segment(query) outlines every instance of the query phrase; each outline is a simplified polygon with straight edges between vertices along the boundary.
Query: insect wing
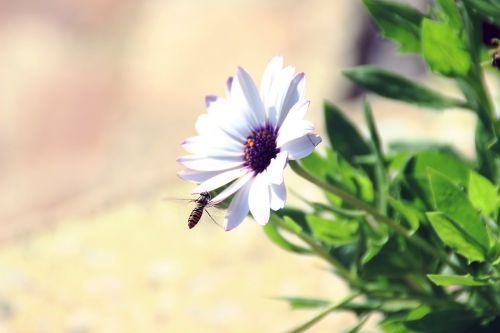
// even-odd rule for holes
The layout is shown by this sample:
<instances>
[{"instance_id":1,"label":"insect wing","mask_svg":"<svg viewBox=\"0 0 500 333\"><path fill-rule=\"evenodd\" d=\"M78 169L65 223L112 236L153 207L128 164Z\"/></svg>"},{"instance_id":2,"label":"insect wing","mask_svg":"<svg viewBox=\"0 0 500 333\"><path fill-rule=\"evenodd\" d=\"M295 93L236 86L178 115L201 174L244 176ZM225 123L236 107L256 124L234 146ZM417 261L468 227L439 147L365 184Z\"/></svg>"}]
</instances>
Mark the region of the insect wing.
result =
<instances>
[{"instance_id":1,"label":"insect wing","mask_svg":"<svg viewBox=\"0 0 500 333\"><path fill-rule=\"evenodd\" d=\"M199 223L214 223L218 225L218 226L222 228L222 225L226 214L225 210L224 210L220 208L215 205L208 204L204 209L204 211Z\"/></svg>"}]
</instances>

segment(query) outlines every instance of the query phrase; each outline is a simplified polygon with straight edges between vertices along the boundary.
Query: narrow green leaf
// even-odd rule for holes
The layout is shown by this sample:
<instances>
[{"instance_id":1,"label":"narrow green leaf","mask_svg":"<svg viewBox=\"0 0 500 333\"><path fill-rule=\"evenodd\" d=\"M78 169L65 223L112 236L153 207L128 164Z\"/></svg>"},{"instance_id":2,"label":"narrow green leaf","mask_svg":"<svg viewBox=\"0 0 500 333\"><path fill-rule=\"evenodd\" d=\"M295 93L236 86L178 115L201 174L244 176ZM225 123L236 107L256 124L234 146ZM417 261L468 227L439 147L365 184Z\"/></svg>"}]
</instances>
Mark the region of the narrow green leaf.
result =
<instances>
[{"instance_id":1,"label":"narrow green leaf","mask_svg":"<svg viewBox=\"0 0 500 333\"><path fill-rule=\"evenodd\" d=\"M464 42L460 37L460 31L450 25L443 23L435 22L429 19L422 20L422 53L424 58L432 71L446 76L459 77L465 77L470 70L472 61Z\"/></svg>"},{"instance_id":2,"label":"narrow green leaf","mask_svg":"<svg viewBox=\"0 0 500 333\"><path fill-rule=\"evenodd\" d=\"M383 154L382 151L381 143L379 135L376 126L373 116L371 107L367 99L365 99L364 102L364 106L363 108L365 120L367 124L372 142L373 143L373 147L379 159L381 159Z\"/></svg>"},{"instance_id":3,"label":"narrow green leaf","mask_svg":"<svg viewBox=\"0 0 500 333\"><path fill-rule=\"evenodd\" d=\"M418 230L420 225L420 221L423 218L423 214L417 209L412 206L405 204L400 201L396 200L392 198L389 198L389 201L392 207L399 213L400 213L408 224L412 233Z\"/></svg>"},{"instance_id":4,"label":"narrow green leaf","mask_svg":"<svg viewBox=\"0 0 500 333\"><path fill-rule=\"evenodd\" d=\"M403 320L397 319L386 319L379 323L379 327L386 333L422 333L410 329L406 327L402 321Z\"/></svg>"},{"instance_id":5,"label":"narrow green leaf","mask_svg":"<svg viewBox=\"0 0 500 333\"><path fill-rule=\"evenodd\" d=\"M310 309L322 307L326 306L330 304L330 302L324 299L309 298L299 297L277 297L274 299L282 300L286 301L290 306L293 309Z\"/></svg>"},{"instance_id":6,"label":"narrow green leaf","mask_svg":"<svg viewBox=\"0 0 500 333\"><path fill-rule=\"evenodd\" d=\"M301 164L308 173L321 180L337 186L367 202L372 202L374 197L374 192L372 183L364 170L360 168L356 168L338 154L327 147L325 149L326 157L314 152L307 157L301 160ZM337 205L341 204L341 200L331 195L327 194L327 198L333 204Z\"/></svg>"},{"instance_id":7,"label":"narrow green leaf","mask_svg":"<svg viewBox=\"0 0 500 333\"><path fill-rule=\"evenodd\" d=\"M400 45L400 52L414 52L418 53L420 50L420 24L424 16L416 9L405 4L381 0L363 0L366 7L379 28L383 37L393 40Z\"/></svg>"},{"instance_id":8,"label":"narrow green leaf","mask_svg":"<svg viewBox=\"0 0 500 333\"><path fill-rule=\"evenodd\" d=\"M488 18L496 23L496 24L500 24L500 3L496 0L463 0L466 4L474 9L478 13Z\"/></svg>"},{"instance_id":9,"label":"narrow green leaf","mask_svg":"<svg viewBox=\"0 0 500 333\"><path fill-rule=\"evenodd\" d=\"M418 308L409 314L404 324L408 328L413 329L419 332L432 333L448 333L452 332L457 333L469 332L468 329L477 319L473 311L462 307L456 307L449 307L445 309L434 309L432 310L427 307L420 307L423 308L423 312Z\"/></svg>"},{"instance_id":10,"label":"narrow green leaf","mask_svg":"<svg viewBox=\"0 0 500 333\"><path fill-rule=\"evenodd\" d=\"M465 230L452 220L446 217L443 213L437 212L428 212L426 215L437 234L444 244L452 248L453 250L462 255L471 261L484 261L485 257L485 251L483 247L478 245Z\"/></svg>"},{"instance_id":11,"label":"narrow green leaf","mask_svg":"<svg viewBox=\"0 0 500 333\"><path fill-rule=\"evenodd\" d=\"M357 237L356 232L359 226L357 222L337 219L335 220L327 219L313 215L308 215L306 219L314 237L319 240L328 244L337 246L353 242Z\"/></svg>"},{"instance_id":12,"label":"narrow green leaf","mask_svg":"<svg viewBox=\"0 0 500 333\"><path fill-rule=\"evenodd\" d=\"M351 328L347 330L342 331L342 333L358 333L370 317L369 315L366 315L361 317L356 325Z\"/></svg>"},{"instance_id":13,"label":"narrow green leaf","mask_svg":"<svg viewBox=\"0 0 500 333\"><path fill-rule=\"evenodd\" d=\"M454 27L458 29L461 29L462 25L462 19L457 7L455 0L438 0L438 3L442 10L444 14L444 16L445 22Z\"/></svg>"},{"instance_id":14,"label":"narrow green leaf","mask_svg":"<svg viewBox=\"0 0 500 333\"><path fill-rule=\"evenodd\" d=\"M427 277L435 284L439 286L449 286L453 285L472 286L482 286L487 285L487 282L478 280L468 274L466 275L446 275L428 274Z\"/></svg>"},{"instance_id":15,"label":"narrow green leaf","mask_svg":"<svg viewBox=\"0 0 500 333\"><path fill-rule=\"evenodd\" d=\"M475 172L471 171L469 176L468 193L468 197L473 206L477 209L481 211L484 216L489 216L498 211L499 207L498 196L498 187L496 187L487 179L479 174Z\"/></svg>"},{"instance_id":16,"label":"narrow green leaf","mask_svg":"<svg viewBox=\"0 0 500 333\"><path fill-rule=\"evenodd\" d=\"M465 234L470 238L469 241L475 243L476 247L485 255L489 248L489 238L487 232L485 223L481 219L478 213L471 204L464 192L458 188L446 177L433 169L429 169L428 172L430 184L434 202L434 207L445 214L454 221L456 222L458 227L462 229Z\"/></svg>"},{"instance_id":17,"label":"narrow green leaf","mask_svg":"<svg viewBox=\"0 0 500 333\"><path fill-rule=\"evenodd\" d=\"M370 154L370 149L368 145L361 136L356 128L348 118L344 116L341 110L333 104L325 101L324 110L327 134L330 140L331 147L343 157L352 162L354 156Z\"/></svg>"},{"instance_id":18,"label":"narrow green leaf","mask_svg":"<svg viewBox=\"0 0 500 333\"><path fill-rule=\"evenodd\" d=\"M356 292L347 296L338 302L333 304L322 311L305 323L294 329L287 332L289 333L299 333L304 332L332 312L340 308L349 302L353 299L359 295Z\"/></svg>"},{"instance_id":19,"label":"narrow green leaf","mask_svg":"<svg viewBox=\"0 0 500 333\"><path fill-rule=\"evenodd\" d=\"M282 235L278 230L276 226L272 220L263 227L264 231L268 238L278 246L285 250L301 254L306 254L310 253L310 250L301 246L296 245L289 241L284 237Z\"/></svg>"},{"instance_id":20,"label":"narrow green leaf","mask_svg":"<svg viewBox=\"0 0 500 333\"><path fill-rule=\"evenodd\" d=\"M297 234L299 234L302 232L302 228L299 224L294 221L292 217L288 216L284 216L283 218L284 222L290 226L292 231Z\"/></svg>"},{"instance_id":21,"label":"narrow green leaf","mask_svg":"<svg viewBox=\"0 0 500 333\"><path fill-rule=\"evenodd\" d=\"M440 94L415 82L394 73L372 66L362 66L344 71L343 74L358 85L381 96L414 104L419 106L437 109L441 109L461 107L466 107L466 103L462 101L447 97Z\"/></svg>"},{"instance_id":22,"label":"narrow green leaf","mask_svg":"<svg viewBox=\"0 0 500 333\"><path fill-rule=\"evenodd\" d=\"M362 267L362 277L368 279L381 276L385 278L394 277L400 277L419 272L426 271L426 267L429 263L428 257L425 256L421 251L410 244L402 243L395 238L389 238L389 240L383 245L381 250L368 262Z\"/></svg>"},{"instance_id":23,"label":"narrow green leaf","mask_svg":"<svg viewBox=\"0 0 500 333\"><path fill-rule=\"evenodd\" d=\"M375 185L377 194L375 198L378 211L385 214L387 210L387 198L389 191L389 181L386 169L380 138L373 117L371 107L367 99L365 99L363 109L366 122L369 130L371 141L370 145L376 158L375 163Z\"/></svg>"}]
</instances>

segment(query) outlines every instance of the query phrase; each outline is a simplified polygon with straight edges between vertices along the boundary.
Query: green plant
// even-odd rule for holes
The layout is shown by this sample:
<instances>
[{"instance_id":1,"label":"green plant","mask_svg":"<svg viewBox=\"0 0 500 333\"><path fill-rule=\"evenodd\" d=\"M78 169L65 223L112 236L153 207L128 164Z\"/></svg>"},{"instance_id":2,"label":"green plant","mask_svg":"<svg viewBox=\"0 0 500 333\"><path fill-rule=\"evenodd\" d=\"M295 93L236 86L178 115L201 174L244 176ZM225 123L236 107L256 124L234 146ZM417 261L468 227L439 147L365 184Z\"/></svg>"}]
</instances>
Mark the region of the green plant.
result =
<instances>
[{"instance_id":1,"label":"green plant","mask_svg":"<svg viewBox=\"0 0 500 333\"><path fill-rule=\"evenodd\" d=\"M462 94L461 98L452 98L391 72L370 66L364 66L347 70L343 73L359 86L378 95L438 111L450 108L460 108L477 116L475 137L476 155L475 160L468 160L449 147L431 144L422 146L403 143L383 150L368 100L363 106L369 137L365 138L334 104L325 103L324 112L330 148L326 148L323 154L315 152L303 160L290 162L292 170L324 191L329 204L305 200L310 210L287 208L271 214L270 222L263 228L270 239L285 250L304 255L318 256L330 264L334 272L349 284L353 293L340 301L294 297L285 298L293 308L317 308L317 315L291 332L302 332L330 313L339 310L351 311L359 317L359 324L348 332L359 332L368 316L375 311L384 315L378 326L386 332L500 332L500 327L500 140L500 121L484 79L485 69L498 76L498 70L491 66L491 57L481 41L482 21L488 21L500 26L500 3L496 0L436 0L424 14L407 4L381 0L364 0L365 5L383 36L398 44L400 52L420 54L433 74L455 81ZM290 234L296 236L292 242Z\"/></svg>"}]
</instances>

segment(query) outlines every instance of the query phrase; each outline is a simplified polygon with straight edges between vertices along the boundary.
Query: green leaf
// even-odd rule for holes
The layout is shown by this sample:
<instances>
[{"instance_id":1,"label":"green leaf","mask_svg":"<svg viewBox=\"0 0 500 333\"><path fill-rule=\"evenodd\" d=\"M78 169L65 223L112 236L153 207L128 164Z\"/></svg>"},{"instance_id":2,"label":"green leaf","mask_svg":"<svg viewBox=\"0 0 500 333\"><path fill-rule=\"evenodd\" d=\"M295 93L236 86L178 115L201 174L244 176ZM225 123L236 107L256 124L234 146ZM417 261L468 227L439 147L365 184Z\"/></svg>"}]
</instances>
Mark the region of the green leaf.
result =
<instances>
[{"instance_id":1,"label":"green leaf","mask_svg":"<svg viewBox=\"0 0 500 333\"><path fill-rule=\"evenodd\" d=\"M428 259L421 251L410 244L398 241L398 239L390 238L388 242L384 244L381 250L368 262L362 267L362 278L369 278L381 276L386 278L393 277L400 277L419 272L426 271L426 265L430 264Z\"/></svg>"},{"instance_id":2,"label":"green leaf","mask_svg":"<svg viewBox=\"0 0 500 333\"><path fill-rule=\"evenodd\" d=\"M412 233L419 229L420 224L420 220L424 218L423 214L417 209L410 205L404 204L403 202L396 200L392 198L389 198L389 201L392 207L399 213L400 213L408 224Z\"/></svg>"},{"instance_id":3,"label":"green leaf","mask_svg":"<svg viewBox=\"0 0 500 333\"><path fill-rule=\"evenodd\" d=\"M353 242L357 237L356 232L359 226L357 222L353 221L343 220L338 219L336 220L327 219L313 215L305 217L315 239L317 239L328 244L337 246Z\"/></svg>"},{"instance_id":4,"label":"green leaf","mask_svg":"<svg viewBox=\"0 0 500 333\"><path fill-rule=\"evenodd\" d=\"M290 333L297 333L304 332L328 315L332 312L340 308L349 302L355 297L358 295L356 294L350 294L338 302L331 305L316 315L305 323L296 328L289 331L287 332Z\"/></svg>"},{"instance_id":5,"label":"green leaf","mask_svg":"<svg viewBox=\"0 0 500 333\"><path fill-rule=\"evenodd\" d=\"M420 24L424 16L416 9L407 5L383 0L363 0L366 7L379 28L383 37L393 40L400 45L400 52L414 52L418 53L420 50Z\"/></svg>"},{"instance_id":6,"label":"green leaf","mask_svg":"<svg viewBox=\"0 0 500 333\"><path fill-rule=\"evenodd\" d=\"M316 308L323 307L330 304L330 302L326 300L322 299L311 298L295 297L276 297L276 299L285 301L289 304L292 309L311 309Z\"/></svg>"},{"instance_id":7,"label":"green leaf","mask_svg":"<svg viewBox=\"0 0 500 333\"><path fill-rule=\"evenodd\" d=\"M483 247L478 245L467 232L456 223L447 217L443 213L437 212L428 212L426 215L440 239L448 246L471 261L484 261L485 257L485 251Z\"/></svg>"},{"instance_id":8,"label":"green leaf","mask_svg":"<svg viewBox=\"0 0 500 333\"><path fill-rule=\"evenodd\" d=\"M443 23L435 22L429 19L422 20L422 53L425 60L433 72L447 76L458 77L465 77L470 70L472 61L464 42L460 37L460 31L450 25Z\"/></svg>"},{"instance_id":9,"label":"green leaf","mask_svg":"<svg viewBox=\"0 0 500 333\"><path fill-rule=\"evenodd\" d=\"M363 108L365 119L366 122L368 127L374 151L375 151L377 156L377 160L381 160L383 155L382 150L380 138L375 123L372 112L371 107L367 99L365 99L364 102L364 108Z\"/></svg>"},{"instance_id":10,"label":"green leaf","mask_svg":"<svg viewBox=\"0 0 500 333\"><path fill-rule=\"evenodd\" d=\"M409 313L405 322L405 326L416 331L428 333L457 333L468 332L468 328L473 325L477 319L474 313L470 310L460 307L451 307L444 309L431 310L428 306L422 306Z\"/></svg>"},{"instance_id":11,"label":"green leaf","mask_svg":"<svg viewBox=\"0 0 500 333\"><path fill-rule=\"evenodd\" d=\"M327 134L330 140L331 147L343 157L352 163L354 156L365 155L370 154L370 149L368 144L364 140L356 128L349 119L345 117L341 110L331 103L325 101L324 110Z\"/></svg>"},{"instance_id":12,"label":"green leaf","mask_svg":"<svg viewBox=\"0 0 500 333\"><path fill-rule=\"evenodd\" d=\"M389 181L385 165L385 161L380 140L371 109L371 107L367 99L365 99L363 108L366 122L369 130L371 141L370 145L376 158L375 165L375 185L377 193L375 198L378 211L379 211L385 214L387 209L387 198L389 191Z\"/></svg>"},{"instance_id":13,"label":"green leaf","mask_svg":"<svg viewBox=\"0 0 500 333\"><path fill-rule=\"evenodd\" d=\"M319 154L314 152L307 157L301 160L301 164L308 173L321 180L337 186L367 202L372 202L374 198L373 186L369 178L363 170L354 167L338 154L330 149L325 148L326 156L324 157ZM342 201L327 194L327 197L332 204L339 205Z\"/></svg>"},{"instance_id":14,"label":"green leaf","mask_svg":"<svg viewBox=\"0 0 500 333\"><path fill-rule=\"evenodd\" d=\"M282 235L278 230L278 229L272 220L264 226L263 229L268 238L278 246L285 250L301 254L306 254L310 253L310 250L301 246L296 245L289 241L284 237Z\"/></svg>"},{"instance_id":15,"label":"green leaf","mask_svg":"<svg viewBox=\"0 0 500 333\"><path fill-rule=\"evenodd\" d=\"M445 214L455 222L457 226L465 235L469 243L473 243L485 255L489 248L489 239L485 224L481 219L479 214L473 207L464 192L458 188L446 177L433 169L429 169L428 172L434 203L434 207ZM485 259L483 257L478 260Z\"/></svg>"},{"instance_id":16,"label":"green leaf","mask_svg":"<svg viewBox=\"0 0 500 333\"><path fill-rule=\"evenodd\" d=\"M470 169L468 165L454 155L449 153L434 151L425 151L417 154L410 159L406 165L404 173L405 173L407 185L407 189L416 195L427 204L427 206L432 207L432 192L431 194L427 173L427 169L432 168L448 176L453 182L462 186L466 186Z\"/></svg>"},{"instance_id":17,"label":"green leaf","mask_svg":"<svg viewBox=\"0 0 500 333\"><path fill-rule=\"evenodd\" d=\"M454 27L458 29L461 29L463 24L462 22L462 18L460 14L456 5L455 0L438 0L439 8L440 6L444 14L444 18L445 22Z\"/></svg>"},{"instance_id":18,"label":"green leaf","mask_svg":"<svg viewBox=\"0 0 500 333\"><path fill-rule=\"evenodd\" d=\"M370 317L371 316L365 315L360 319L356 325L349 329L342 331L342 333L358 333Z\"/></svg>"},{"instance_id":19,"label":"green leaf","mask_svg":"<svg viewBox=\"0 0 500 333\"><path fill-rule=\"evenodd\" d=\"M497 24L500 24L500 3L496 0L464 0L462 1L472 8L477 12L493 21Z\"/></svg>"},{"instance_id":20,"label":"green leaf","mask_svg":"<svg viewBox=\"0 0 500 333\"><path fill-rule=\"evenodd\" d=\"M292 231L297 234L300 234L302 231L302 227L297 223L289 216L284 216L283 218L284 222L290 226Z\"/></svg>"},{"instance_id":21,"label":"green leaf","mask_svg":"<svg viewBox=\"0 0 500 333\"><path fill-rule=\"evenodd\" d=\"M479 174L475 172L471 171L469 177L468 194L468 198L473 206L477 209L481 211L484 216L490 216L494 213L498 211L498 187L496 187L487 179Z\"/></svg>"},{"instance_id":22,"label":"green leaf","mask_svg":"<svg viewBox=\"0 0 500 333\"><path fill-rule=\"evenodd\" d=\"M402 321L401 320L393 319L384 319L379 325L380 328L386 333L421 333L410 329L406 327Z\"/></svg>"},{"instance_id":23,"label":"green leaf","mask_svg":"<svg viewBox=\"0 0 500 333\"><path fill-rule=\"evenodd\" d=\"M362 66L344 71L343 74L358 85L368 90L385 97L410 103L420 106L436 109L442 109L460 107L465 107L466 103L462 101L447 97L440 94L415 82L405 78L397 74L372 66Z\"/></svg>"},{"instance_id":24,"label":"green leaf","mask_svg":"<svg viewBox=\"0 0 500 333\"><path fill-rule=\"evenodd\" d=\"M449 286L453 285L472 286L482 286L487 285L487 282L478 280L468 274L466 275L444 275L428 274L427 277L435 284L439 286Z\"/></svg>"}]
</instances>

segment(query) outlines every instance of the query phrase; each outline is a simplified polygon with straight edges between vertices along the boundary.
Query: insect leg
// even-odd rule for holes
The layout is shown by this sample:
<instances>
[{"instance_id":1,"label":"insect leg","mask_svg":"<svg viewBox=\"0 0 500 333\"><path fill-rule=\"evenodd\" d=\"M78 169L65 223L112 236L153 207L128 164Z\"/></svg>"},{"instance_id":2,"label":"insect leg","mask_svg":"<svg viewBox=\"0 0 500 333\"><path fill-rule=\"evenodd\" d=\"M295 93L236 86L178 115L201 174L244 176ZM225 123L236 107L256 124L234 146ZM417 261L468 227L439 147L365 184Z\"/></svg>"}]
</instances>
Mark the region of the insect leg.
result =
<instances>
[{"instance_id":1,"label":"insect leg","mask_svg":"<svg viewBox=\"0 0 500 333\"><path fill-rule=\"evenodd\" d=\"M222 226L218 223L216 221L211 215L207 209L204 209L204 210L207 214L212 220L215 224L222 228Z\"/></svg>"}]
</instances>

